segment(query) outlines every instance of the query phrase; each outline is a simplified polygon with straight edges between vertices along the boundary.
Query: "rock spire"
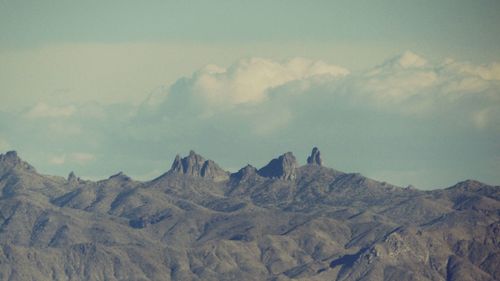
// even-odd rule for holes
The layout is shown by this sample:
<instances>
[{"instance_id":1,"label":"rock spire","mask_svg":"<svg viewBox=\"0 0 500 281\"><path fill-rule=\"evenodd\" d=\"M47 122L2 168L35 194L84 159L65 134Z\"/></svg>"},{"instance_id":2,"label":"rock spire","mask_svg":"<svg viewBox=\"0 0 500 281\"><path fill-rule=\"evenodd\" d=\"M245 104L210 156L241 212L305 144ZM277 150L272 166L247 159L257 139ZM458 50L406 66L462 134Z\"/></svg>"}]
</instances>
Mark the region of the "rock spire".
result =
<instances>
[{"instance_id":1,"label":"rock spire","mask_svg":"<svg viewBox=\"0 0 500 281\"><path fill-rule=\"evenodd\" d=\"M317 165L322 166L322 161L319 149L316 147L315 146L312 150L311 154L307 159L307 164L313 165Z\"/></svg>"},{"instance_id":2,"label":"rock spire","mask_svg":"<svg viewBox=\"0 0 500 281\"><path fill-rule=\"evenodd\" d=\"M193 150L192 149L187 157L181 158L178 154L175 158L172 165L170 171L175 173L187 175L195 177L199 177L212 179L216 181L220 181L228 179L228 173L218 166L214 161L210 160L205 160L202 156L197 154Z\"/></svg>"}]
</instances>

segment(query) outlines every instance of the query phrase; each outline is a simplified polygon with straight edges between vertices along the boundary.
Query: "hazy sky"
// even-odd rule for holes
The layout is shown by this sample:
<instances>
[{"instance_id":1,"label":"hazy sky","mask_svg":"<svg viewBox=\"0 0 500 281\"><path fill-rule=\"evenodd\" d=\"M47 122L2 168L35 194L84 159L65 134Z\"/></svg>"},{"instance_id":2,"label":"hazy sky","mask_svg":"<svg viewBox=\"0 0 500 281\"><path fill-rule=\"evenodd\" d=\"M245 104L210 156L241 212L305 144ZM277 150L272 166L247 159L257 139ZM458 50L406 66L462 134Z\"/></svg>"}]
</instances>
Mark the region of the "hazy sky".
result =
<instances>
[{"instance_id":1,"label":"hazy sky","mask_svg":"<svg viewBox=\"0 0 500 281\"><path fill-rule=\"evenodd\" d=\"M249 163L259 167L283 152L293 151L302 164L313 145L319 147L327 165L343 171L355 172L400 185L412 184L420 188L445 187L468 177L500 185L500 1L144 1L22 1L0 0L0 152L14 149L41 172L65 176L70 170L85 178L102 178L121 170L138 179L150 179L168 169L175 155L194 149L227 169L235 170Z\"/></svg>"}]
</instances>

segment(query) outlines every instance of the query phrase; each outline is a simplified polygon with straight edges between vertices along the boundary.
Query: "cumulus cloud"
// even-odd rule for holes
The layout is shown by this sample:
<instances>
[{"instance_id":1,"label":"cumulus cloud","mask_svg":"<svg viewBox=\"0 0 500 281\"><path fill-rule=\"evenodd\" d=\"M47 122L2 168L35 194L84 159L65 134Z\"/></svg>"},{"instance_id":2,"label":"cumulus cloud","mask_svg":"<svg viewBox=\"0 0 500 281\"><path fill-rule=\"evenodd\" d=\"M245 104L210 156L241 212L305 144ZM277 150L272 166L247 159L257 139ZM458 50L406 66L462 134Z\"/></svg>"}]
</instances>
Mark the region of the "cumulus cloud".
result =
<instances>
[{"instance_id":1,"label":"cumulus cloud","mask_svg":"<svg viewBox=\"0 0 500 281\"><path fill-rule=\"evenodd\" d=\"M252 58L241 60L226 68L215 65L208 65L197 71L190 77L179 82L186 86L182 89L188 93L181 93L189 96L189 102L199 103L204 105L205 109L210 109L207 113L212 113L213 110L223 110L233 108L238 105L257 104L264 102L269 99L269 95L273 88L280 86L293 81L301 80L316 76L326 76L335 77L348 75L349 71L342 67L325 63L321 61L314 61L302 58L296 58L283 62L279 62L271 60L259 58Z\"/></svg>"},{"instance_id":2,"label":"cumulus cloud","mask_svg":"<svg viewBox=\"0 0 500 281\"><path fill-rule=\"evenodd\" d=\"M166 139L207 136L214 134L239 135L249 138L282 134L305 130L298 126L314 126L314 130L330 130L332 121L339 118L351 118L354 113L363 116L370 112L374 114L397 114L395 116L449 121L469 125L479 130L496 129L500 119L500 87L499 64L478 65L450 60L439 62L431 61L411 51L407 51L367 70L353 73L343 67L324 62L298 58L281 61L259 58L242 59L226 67L209 65L194 71L191 76L182 78L169 87L158 87L139 107L119 105L101 106L95 103L80 105L54 105L40 102L25 114L38 125L45 124L44 130L50 132L52 138L59 137L67 141L78 136L84 145L108 142L106 136L111 134L143 141L160 142ZM72 157L73 161L87 162L86 157ZM41 117L52 118L51 122L37 121Z\"/></svg>"},{"instance_id":3,"label":"cumulus cloud","mask_svg":"<svg viewBox=\"0 0 500 281\"><path fill-rule=\"evenodd\" d=\"M387 60L381 65L375 68L374 70L402 68L400 69L418 68L426 66L428 63L426 59L411 51L406 51L399 55L394 57Z\"/></svg>"},{"instance_id":4,"label":"cumulus cloud","mask_svg":"<svg viewBox=\"0 0 500 281\"><path fill-rule=\"evenodd\" d=\"M447 60L441 63L430 63L425 59L411 52L406 52L402 55L394 58L370 70L340 82L343 90L348 92L360 104L367 103L387 112L396 112L406 115L424 116L442 113L454 114L463 121L482 125L490 123L485 119L500 118L497 114L487 114L483 112L497 112L500 100L500 82L497 78L497 64L492 64L488 66L479 66Z\"/></svg>"},{"instance_id":5,"label":"cumulus cloud","mask_svg":"<svg viewBox=\"0 0 500 281\"><path fill-rule=\"evenodd\" d=\"M69 117L73 115L76 111L76 107L72 105L62 106L53 106L48 104L44 102L39 102L32 108L26 113L26 116L30 118L52 118Z\"/></svg>"},{"instance_id":6,"label":"cumulus cloud","mask_svg":"<svg viewBox=\"0 0 500 281\"><path fill-rule=\"evenodd\" d=\"M227 68L213 65L206 66L195 72L191 77L178 80L170 89L164 91L167 97L159 108L164 114L161 120L169 120L174 123L185 122L189 119L208 119L200 122L213 122L217 117L249 125L251 130L257 134L271 133L274 129L286 127L302 108L318 106L317 102L336 104L344 103L349 106L408 116L426 117L447 114L463 122L469 123L481 129L495 123L492 119L499 120L498 110L500 102L498 72L498 64L480 66L448 60L441 62L431 62L419 55L410 51L404 53L366 71L350 74L347 69L322 62L298 58L283 62L279 62L258 58L240 60Z\"/></svg>"},{"instance_id":7,"label":"cumulus cloud","mask_svg":"<svg viewBox=\"0 0 500 281\"><path fill-rule=\"evenodd\" d=\"M500 80L500 63L494 62L490 64L480 65L474 65L470 63L466 63L456 62L450 58L446 62L447 62L448 67L453 68L457 72L466 75L475 76L485 80Z\"/></svg>"}]
</instances>

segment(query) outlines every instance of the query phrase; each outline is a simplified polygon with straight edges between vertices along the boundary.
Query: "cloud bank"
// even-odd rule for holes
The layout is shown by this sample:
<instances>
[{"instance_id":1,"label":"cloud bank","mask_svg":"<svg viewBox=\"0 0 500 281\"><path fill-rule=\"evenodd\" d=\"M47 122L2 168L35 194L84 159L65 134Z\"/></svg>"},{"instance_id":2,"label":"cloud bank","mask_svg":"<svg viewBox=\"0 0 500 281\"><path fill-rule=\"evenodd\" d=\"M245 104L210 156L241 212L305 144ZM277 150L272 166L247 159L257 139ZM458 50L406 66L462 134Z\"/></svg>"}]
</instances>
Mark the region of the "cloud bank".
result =
<instances>
[{"instance_id":1,"label":"cloud bank","mask_svg":"<svg viewBox=\"0 0 500 281\"><path fill-rule=\"evenodd\" d=\"M16 125L2 135L9 135L10 144L21 151L30 151L50 165L67 165L91 176L108 175L120 168L133 174L147 174L168 169L170 156L193 149L219 161L225 167L236 169L248 162L258 166L265 163L270 154L292 150L305 155L310 146L320 145L328 165L349 171L358 170L370 176L384 175L382 179L400 184L414 184L421 187L436 187L472 177L494 182L500 180L494 167L500 167L500 64L477 65L451 60L431 61L415 53L407 51L365 71L351 72L343 67L325 62L298 58L282 61L260 58L242 59L227 67L208 65L193 72L192 76L181 78L171 85L158 88L138 106L124 103L103 104L95 103L53 105L42 101L22 113L24 118L14 115L6 115L0 122L5 128L8 121ZM33 141L43 145L47 151L36 151ZM29 134L31 141L13 141ZM34 165L45 165L42 160ZM98 158L89 165L82 165Z\"/></svg>"},{"instance_id":2,"label":"cloud bank","mask_svg":"<svg viewBox=\"0 0 500 281\"><path fill-rule=\"evenodd\" d=\"M452 116L458 121L473 125L479 129L498 129L500 118L500 66L496 63L488 65L476 65L448 60L436 63L432 63L412 52L408 51L366 71L352 74L344 67L299 58L281 62L257 58L241 60L227 68L214 65L207 66L195 72L191 77L178 80L169 90L160 93L165 96L154 103L148 102L143 112L154 112L161 119L176 119L181 115L183 119L197 118L203 121L220 116L246 123L257 121L270 129L265 131L272 132L274 123L277 128L306 107L331 105L341 103L349 106L378 111L382 113L396 113L405 116L411 115L421 118Z\"/></svg>"}]
</instances>

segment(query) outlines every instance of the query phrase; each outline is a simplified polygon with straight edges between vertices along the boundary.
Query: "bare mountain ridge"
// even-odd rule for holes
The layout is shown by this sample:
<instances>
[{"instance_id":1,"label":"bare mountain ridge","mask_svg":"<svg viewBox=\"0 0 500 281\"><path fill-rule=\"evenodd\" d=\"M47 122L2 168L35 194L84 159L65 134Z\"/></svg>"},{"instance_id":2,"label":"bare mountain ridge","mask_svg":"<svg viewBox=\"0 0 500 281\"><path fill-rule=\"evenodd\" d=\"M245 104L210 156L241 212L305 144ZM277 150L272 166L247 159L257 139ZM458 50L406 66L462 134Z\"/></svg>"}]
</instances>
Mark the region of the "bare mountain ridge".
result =
<instances>
[{"instance_id":1,"label":"bare mountain ridge","mask_svg":"<svg viewBox=\"0 0 500 281\"><path fill-rule=\"evenodd\" d=\"M227 173L214 162L192 152L184 158L176 157L169 171L157 178L147 182L135 181L121 172L101 181L86 181L71 172L68 178L41 175L13 151L0 155L0 280L500 280L500 187L469 180L445 189L426 191L399 187L367 178L355 173L345 173L322 166L319 149L315 148L304 166L299 166L292 152L281 155L259 170L249 165L234 173Z\"/></svg>"}]
</instances>

